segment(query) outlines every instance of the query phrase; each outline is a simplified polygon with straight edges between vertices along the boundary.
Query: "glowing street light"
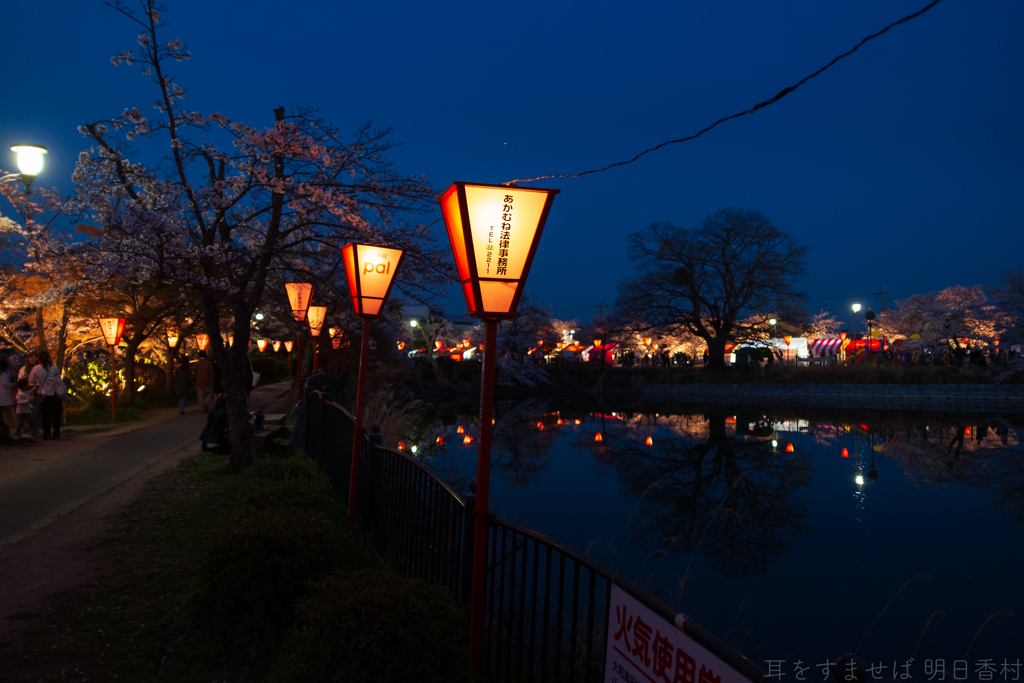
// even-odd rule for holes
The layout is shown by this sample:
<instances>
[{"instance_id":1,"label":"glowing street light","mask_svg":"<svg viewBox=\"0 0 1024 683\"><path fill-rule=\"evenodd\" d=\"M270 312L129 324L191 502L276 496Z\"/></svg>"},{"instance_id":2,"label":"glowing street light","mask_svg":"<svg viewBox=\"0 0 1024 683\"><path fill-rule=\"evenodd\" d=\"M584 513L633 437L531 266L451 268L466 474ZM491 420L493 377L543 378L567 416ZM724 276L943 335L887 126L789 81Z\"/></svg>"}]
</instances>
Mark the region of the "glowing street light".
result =
<instances>
[{"instance_id":1,"label":"glowing street light","mask_svg":"<svg viewBox=\"0 0 1024 683\"><path fill-rule=\"evenodd\" d=\"M166 330L166 334L168 342L168 347L173 350L177 347L180 337L178 329L173 327L168 327Z\"/></svg>"},{"instance_id":2,"label":"glowing street light","mask_svg":"<svg viewBox=\"0 0 1024 683\"><path fill-rule=\"evenodd\" d=\"M481 382L480 431L478 452L476 509L472 574L470 649L472 664L477 674L481 673L483 634L490 467L497 325L499 320L515 317L536 249L555 195L560 190L454 182L439 199L469 316L485 322L484 355Z\"/></svg>"},{"instance_id":3,"label":"glowing street light","mask_svg":"<svg viewBox=\"0 0 1024 683\"><path fill-rule=\"evenodd\" d=\"M382 313L404 255L404 250L371 245L347 244L341 251L355 313L363 318L354 430L348 503L348 527L354 525L355 517L360 452L363 438L362 429L365 387L368 361L371 320Z\"/></svg>"},{"instance_id":4,"label":"glowing street light","mask_svg":"<svg viewBox=\"0 0 1024 683\"><path fill-rule=\"evenodd\" d=\"M304 323L311 301L314 289L311 283L286 283L285 287L294 321L299 324ZM296 338L297 344L296 352L297 362L297 384L299 401L304 402L302 374L301 342L302 336L300 331ZM286 344L286 348L291 352L291 347Z\"/></svg>"},{"instance_id":5,"label":"glowing street light","mask_svg":"<svg viewBox=\"0 0 1024 683\"><path fill-rule=\"evenodd\" d=\"M42 171L44 164L43 155L48 152L44 146L26 143L18 143L11 146L11 150L16 153L16 162L20 173L7 175L0 178L0 184L21 181L24 186L24 195L31 195L30 188L36 177Z\"/></svg>"},{"instance_id":6,"label":"glowing street light","mask_svg":"<svg viewBox=\"0 0 1024 683\"><path fill-rule=\"evenodd\" d=\"M100 329L105 341L110 349L110 376L111 398L112 421L116 421L116 396L117 386L115 364L115 351L116 347L119 343L125 327L126 318L100 318L99 323Z\"/></svg>"}]
</instances>

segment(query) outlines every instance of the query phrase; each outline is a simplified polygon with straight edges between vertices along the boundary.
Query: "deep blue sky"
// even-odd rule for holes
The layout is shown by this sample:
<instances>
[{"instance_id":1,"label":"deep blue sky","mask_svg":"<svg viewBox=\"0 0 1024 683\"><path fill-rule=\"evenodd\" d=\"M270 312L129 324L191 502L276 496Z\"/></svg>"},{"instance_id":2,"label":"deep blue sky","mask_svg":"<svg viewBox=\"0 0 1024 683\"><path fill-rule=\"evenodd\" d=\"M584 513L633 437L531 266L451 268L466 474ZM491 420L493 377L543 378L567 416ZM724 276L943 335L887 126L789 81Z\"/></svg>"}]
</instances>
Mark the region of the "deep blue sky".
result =
<instances>
[{"instance_id":1,"label":"deep blue sky","mask_svg":"<svg viewBox=\"0 0 1024 683\"><path fill-rule=\"evenodd\" d=\"M170 0L167 37L188 41L194 58L172 70L189 92L185 104L207 114L216 111L254 126L270 125L274 106L313 105L344 131L366 121L395 126L397 138L407 143L392 156L402 172L427 175L440 192L454 180L490 182L603 167L771 97L890 22L923 6L927 0L651 2L629 7L622 2L552 3L295 2ZM880 308L880 297L864 296L888 287L892 300L949 286L994 283L1005 268L1022 267L1024 176L1024 4L1016 0L945 0L924 16L895 28L773 106L722 126L696 141L668 147L624 168L584 177L533 184L560 188L527 288L559 318L590 319L595 304L614 302L616 285L633 270L624 250L624 236L657 220L691 228L716 209L731 206L759 210L810 249L805 285L812 313L823 307L848 319L850 301ZM156 91L135 67L111 67L110 55L135 46L136 27L96 0L3 3L5 67L0 87L0 168L12 169L9 142L34 140L50 148L43 184L69 192L75 154L85 146L76 125L151 104ZM448 313L463 313L461 298L444 301Z\"/></svg>"}]
</instances>

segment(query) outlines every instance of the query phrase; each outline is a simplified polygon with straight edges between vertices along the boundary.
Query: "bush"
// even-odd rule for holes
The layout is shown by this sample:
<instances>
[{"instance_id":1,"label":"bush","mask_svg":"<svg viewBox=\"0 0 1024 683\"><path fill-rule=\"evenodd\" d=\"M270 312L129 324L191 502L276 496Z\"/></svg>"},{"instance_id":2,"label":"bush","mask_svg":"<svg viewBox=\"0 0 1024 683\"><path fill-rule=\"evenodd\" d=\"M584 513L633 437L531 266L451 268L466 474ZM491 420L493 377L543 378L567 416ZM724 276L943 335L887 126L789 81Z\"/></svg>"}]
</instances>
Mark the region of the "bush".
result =
<instances>
[{"instance_id":1,"label":"bush","mask_svg":"<svg viewBox=\"0 0 1024 683\"><path fill-rule=\"evenodd\" d=\"M303 457L280 461L261 461L250 468L236 500L236 512L214 536L201 573L197 597L200 608L214 618L220 631L230 640L240 641L257 637L275 641L290 625L294 600L304 591L307 582L321 579L333 572L354 570L379 564L366 539L345 528L344 508L314 464Z\"/></svg>"},{"instance_id":2,"label":"bush","mask_svg":"<svg viewBox=\"0 0 1024 683\"><path fill-rule=\"evenodd\" d=\"M469 663L467 610L450 596L442 587L380 571L362 570L346 576L335 574L316 584L307 596L299 600L296 612L298 623L287 636L277 665L269 679L278 683L312 683L355 680L378 681L473 681Z\"/></svg>"}]
</instances>

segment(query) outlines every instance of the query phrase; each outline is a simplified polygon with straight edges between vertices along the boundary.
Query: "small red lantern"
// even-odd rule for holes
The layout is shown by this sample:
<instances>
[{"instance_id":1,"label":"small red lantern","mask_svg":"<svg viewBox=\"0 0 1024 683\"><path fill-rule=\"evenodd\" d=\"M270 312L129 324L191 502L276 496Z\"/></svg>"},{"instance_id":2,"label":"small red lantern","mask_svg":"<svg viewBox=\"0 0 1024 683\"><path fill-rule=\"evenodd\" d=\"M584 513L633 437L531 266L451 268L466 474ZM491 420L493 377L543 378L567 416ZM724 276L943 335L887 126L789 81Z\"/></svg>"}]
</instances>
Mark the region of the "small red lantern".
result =
<instances>
[{"instance_id":1,"label":"small red lantern","mask_svg":"<svg viewBox=\"0 0 1024 683\"><path fill-rule=\"evenodd\" d=\"M791 342L793 336L787 335L785 337L784 335L784 340L787 346L789 346Z\"/></svg>"},{"instance_id":2,"label":"small red lantern","mask_svg":"<svg viewBox=\"0 0 1024 683\"><path fill-rule=\"evenodd\" d=\"M293 341L285 341L283 343L287 353L291 353L294 343Z\"/></svg>"},{"instance_id":3,"label":"small red lantern","mask_svg":"<svg viewBox=\"0 0 1024 683\"><path fill-rule=\"evenodd\" d=\"M327 310L327 306L309 306L307 316L311 336L315 337L319 337L326 314Z\"/></svg>"},{"instance_id":4,"label":"small red lantern","mask_svg":"<svg viewBox=\"0 0 1024 683\"><path fill-rule=\"evenodd\" d=\"M472 437L468 434L464 436L463 443L465 445L470 445L472 442Z\"/></svg>"},{"instance_id":5,"label":"small red lantern","mask_svg":"<svg viewBox=\"0 0 1024 683\"><path fill-rule=\"evenodd\" d=\"M265 352L268 344L268 340L264 339L257 339L257 346L260 353Z\"/></svg>"},{"instance_id":6,"label":"small red lantern","mask_svg":"<svg viewBox=\"0 0 1024 683\"><path fill-rule=\"evenodd\" d=\"M460 424L457 428L456 432L459 434L463 434L465 431L463 426L461 425Z\"/></svg>"},{"instance_id":7,"label":"small red lantern","mask_svg":"<svg viewBox=\"0 0 1024 683\"><path fill-rule=\"evenodd\" d=\"M844 343L847 338L847 333L845 332L840 332L840 340Z\"/></svg>"},{"instance_id":8,"label":"small red lantern","mask_svg":"<svg viewBox=\"0 0 1024 683\"><path fill-rule=\"evenodd\" d=\"M443 348L443 341L435 341L435 348L438 352L439 351Z\"/></svg>"},{"instance_id":9,"label":"small red lantern","mask_svg":"<svg viewBox=\"0 0 1024 683\"><path fill-rule=\"evenodd\" d=\"M281 347L281 341L273 341L272 344L272 348L274 353L278 353Z\"/></svg>"},{"instance_id":10,"label":"small red lantern","mask_svg":"<svg viewBox=\"0 0 1024 683\"><path fill-rule=\"evenodd\" d=\"M436 441L437 445L444 446L445 444L443 437L439 436L436 439Z\"/></svg>"},{"instance_id":11,"label":"small red lantern","mask_svg":"<svg viewBox=\"0 0 1024 683\"><path fill-rule=\"evenodd\" d=\"M785 450L787 453L791 453L795 452L794 445L790 442L788 442L786 447Z\"/></svg>"},{"instance_id":12,"label":"small red lantern","mask_svg":"<svg viewBox=\"0 0 1024 683\"><path fill-rule=\"evenodd\" d=\"M100 318L99 323L100 329L105 341L108 346L118 346L125 327L126 322L126 318Z\"/></svg>"},{"instance_id":13,"label":"small red lantern","mask_svg":"<svg viewBox=\"0 0 1024 683\"><path fill-rule=\"evenodd\" d=\"M652 446L653 444L653 440L651 436L650 435L646 437L645 444L647 446Z\"/></svg>"},{"instance_id":14,"label":"small red lantern","mask_svg":"<svg viewBox=\"0 0 1024 683\"><path fill-rule=\"evenodd\" d=\"M199 351L205 351L208 347L210 339L208 334L204 334L200 333L195 335L196 340Z\"/></svg>"},{"instance_id":15,"label":"small red lantern","mask_svg":"<svg viewBox=\"0 0 1024 683\"><path fill-rule=\"evenodd\" d=\"M397 347L399 351L405 350L404 349L407 344L403 341L398 341L397 343Z\"/></svg>"},{"instance_id":16,"label":"small red lantern","mask_svg":"<svg viewBox=\"0 0 1024 683\"><path fill-rule=\"evenodd\" d=\"M847 448L843 447L841 454L843 458L849 458L849 452Z\"/></svg>"},{"instance_id":17,"label":"small red lantern","mask_svg":"<svg viewBox=\"0 0 1024 683\"><path fill-rule=\"evenodd\" d=\"M336 337L331 339L331 343L332 349L336 350L340 349L341 344L342 340L340 337Z\"/></svg>"},{"instance_id":18,"label":"small red lantern","mask_svg":"<svg viewBox=\"0 0 1024 683\"><path fill-rule=\"evenodd\" d=\"M601 442L603 441L603 437L601 433L597 432L595 435L594 441L597 442Z\"/></svg>"},{"instance_id":19,"label":"small red lantern","mask_svg":"<svg viewBox=\"0 0 1024 683\"><path fill-rule=\"evenodd\" d=\"M313 292L313 285L308 283L286 283L285 287L293 317L296 322L303 322L306 318L307 311L310 305Z\"/></svg>"},{"instance_id":20,"label":"small red lantern","mask_svg":"<svg viewBox=\"0 0 1024 683\"><path fill-rule=\"evenodd\" d=\"M544 423L539 421L537 424L537 429L539 430L543 430L544 428Z\"/></svg>"}]
</instances>

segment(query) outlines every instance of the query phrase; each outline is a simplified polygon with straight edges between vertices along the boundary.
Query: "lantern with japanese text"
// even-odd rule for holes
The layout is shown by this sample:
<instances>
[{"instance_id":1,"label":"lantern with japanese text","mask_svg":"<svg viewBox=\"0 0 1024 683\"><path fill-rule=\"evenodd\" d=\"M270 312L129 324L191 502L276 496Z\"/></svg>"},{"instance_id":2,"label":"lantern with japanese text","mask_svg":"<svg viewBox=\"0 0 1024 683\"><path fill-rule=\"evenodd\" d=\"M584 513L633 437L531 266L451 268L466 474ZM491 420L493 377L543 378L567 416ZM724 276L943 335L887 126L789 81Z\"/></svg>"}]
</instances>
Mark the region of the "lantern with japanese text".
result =
<instances>
[{"instance_id":1,"label":"lantern with japanese text","mask_svg":"<svg viewBox=\"0 0 1024 683\"><path fill-rule=\"evenodd\" d=\"M279 352L280 348L281 348L282 342L276 340L272 342L272 347L273 351L275 354Z\"/></svg>"},{"instance_id":2,"label":"lantern with japanese text","mask_svg":"<svg viewBox=\"0 0 1024 683\"><path fill-rule=\"evenodd\" d=\"M174 349L177 347L180 337L178 328L168 327L166 330L166 334L168 342L168 346L170 349Z\"/></svg>"},{"instance_id":3,"label":"lantern with japanese text","mask_svg":"<svg viewBox=\"0 0 1024 683\"><path fill-rule=\"evenodd\" d=\"M560 190L455 182L439 200L455 259L461 285L468 309L467 316L480 318L506 318L515 316L536 250L554 197Z\"/></svg>"},{"instance_id":4,"label":"lantern with japanese text","mask_svg":"<svg viewBox=\"0 0 1024 683\"><path fill-rule=\"evenodd\" d=\"M309 306L307 316L310 332L313 337L319 337L326 314L327 310L327 306Z\"/></svg>"},{"instance_id":5,"label":"lantern with japanese text","mask_svg":"<svg viewBox=\"0 0 1024 683\"><path fill-rule=\"evenodd\" d=\"M257 346L260 353L265 352L268 344L268 340L264 339L257 339Z\"/></svg>"},{"instance_id":6,"label":"lantern with japanese text","mask_svg":"<svg viewBox=\"0 0 1024 683\"><path fill-rule=\"evenodd\" d=\"M306 318L307 311L310 305L313 292L313 285L308 283L286 283L285 287L293 317L296 322L303 322Z\"/></svg>"},{"instance_id":7,"label":"lantern with japanese text","mask_svg":"<svg viewBox=\"0 0 1024 683\"><path fill-rule=\"evenodd\" d=\"M206 351L209 345L210 338L208 334L200 333L195 335L195 337L199 351Z\"/></svg>"}]
</instances>

